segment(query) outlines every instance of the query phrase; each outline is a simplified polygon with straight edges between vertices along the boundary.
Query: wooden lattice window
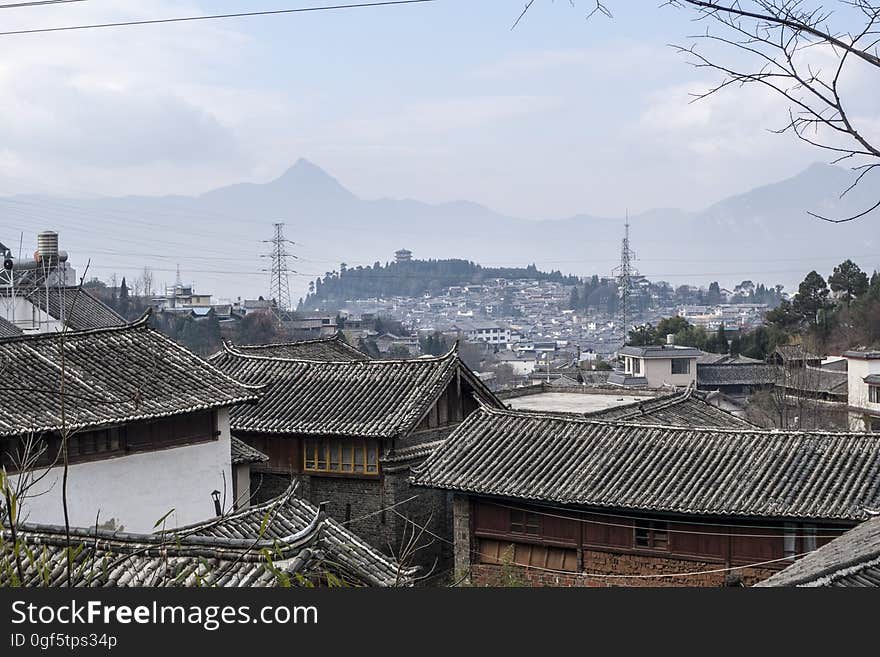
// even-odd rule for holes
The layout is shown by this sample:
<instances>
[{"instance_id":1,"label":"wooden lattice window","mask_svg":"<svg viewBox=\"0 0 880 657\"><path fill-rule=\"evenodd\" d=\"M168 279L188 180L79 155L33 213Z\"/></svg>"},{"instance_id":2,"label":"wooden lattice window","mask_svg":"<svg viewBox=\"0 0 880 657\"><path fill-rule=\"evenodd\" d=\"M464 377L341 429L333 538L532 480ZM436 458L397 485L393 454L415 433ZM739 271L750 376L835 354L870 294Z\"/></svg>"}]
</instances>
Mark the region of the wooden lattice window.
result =
<instances>
[{"instance_id":1,"label":"wooden lattice window","mask_svg":"<svg viewBox=\"0 0 880 657\"><path fill-rule=\"evenodd\" d=\"M315 472L343 474L378 475L378 445L373 441L362 439L307 439L304 445L304 470L308 472Z\"/></svg>"}]
</instances>

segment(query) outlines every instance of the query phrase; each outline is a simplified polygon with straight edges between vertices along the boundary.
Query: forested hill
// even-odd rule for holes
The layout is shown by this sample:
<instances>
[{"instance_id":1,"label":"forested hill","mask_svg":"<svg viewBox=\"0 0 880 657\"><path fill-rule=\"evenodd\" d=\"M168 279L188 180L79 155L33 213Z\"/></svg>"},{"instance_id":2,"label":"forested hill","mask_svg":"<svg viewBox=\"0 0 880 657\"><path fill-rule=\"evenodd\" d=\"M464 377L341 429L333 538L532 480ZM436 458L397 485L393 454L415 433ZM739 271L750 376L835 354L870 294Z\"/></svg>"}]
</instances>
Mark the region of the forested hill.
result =
<instances>
[{"instance_id":1,"label":"forested hill","mask_svg":"<svg viewBox=\"0 0 880 657\"><path fill-rule=\"evenodd\" d=\"M300 309L309 310L317 308L326 309L341 306L346 300L398 296L417 296L427 292L437 293L451 286L478 284L496 279L529 279L558 282L573 285L578 282L577 277L563 275L560 271L546 272L539 271L534 264L524 268L506 267L485 267L470 261L459 259L417 260L387 263L383 266L378 261L372 266L350 268L343 262L338 271L329 272L309 284L309 293L301 304Z\"/></svg>"}]
</instances>

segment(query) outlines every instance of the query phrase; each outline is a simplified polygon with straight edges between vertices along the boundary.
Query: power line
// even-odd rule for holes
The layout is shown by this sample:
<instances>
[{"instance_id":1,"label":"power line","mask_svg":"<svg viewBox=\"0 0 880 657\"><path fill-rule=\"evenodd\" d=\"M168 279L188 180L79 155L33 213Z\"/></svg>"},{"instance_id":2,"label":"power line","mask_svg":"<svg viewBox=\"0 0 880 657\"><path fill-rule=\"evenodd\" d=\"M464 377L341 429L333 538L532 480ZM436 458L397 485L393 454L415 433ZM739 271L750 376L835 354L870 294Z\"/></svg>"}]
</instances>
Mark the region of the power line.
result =
<instances>
[{"instance_id":1,"label":"power line","mask_svg":"<svg viewBox=\"0 0 880 657\"><path fill-rule=\"evenodd\" d=\"M771 527L759 525L749 525L677 520L642 517L630 515L617 515L587 511L573 510L578 514L585 514L647 522L653 522L660 521L672 525L705 526L715 528L722 526L731 529L739 529L743 528L769 531ZM497 503L489 503L494 506L542 516L557 519L569 520L583 524L590 524L631 529L634 525L601 521L590 518L578 518L573 516L540 511L534 507L520 507ZM774 534L742 533L687 530L667 527L666 532L693 535L758 538L782 538L784 534L779 533ZM799 534L785 534L790 537L809 538L823 537L834 538L845 532L849 528L841 528L815 527L815 533ZM829 532L824 535L820 532Z\"/></svg>"},{"instance_id":2,"label":"power line","mask_svg":"<svg viewBox=\"0 0 880 657\"><path fill-rule=\"evenodd\" d=\"M363 8L371 8L401 5L420 4L439 1L437 0L386 0L388 1L323 6L260 11L170 18L92 24L46 28L28 29L0 32L0 36L6 36L107 28L172 23L227 19L260 16L301 13Z\"/></svg>"},{"instance_id":3,"label":"power line","mask_svg":"<svg viewBox=\"0 0 880 657\"><path fill-rule=\"evenodd\" d=\"M22 2L10 4L4 4L0 5L0 9L9 9L29 7L48 5L63 4L87 1L85 0L37 0L29 2Z\"/></svg>"},{"instance_id":4,"label":"power line","mask_svg":"<svg viewBox=\"0 0 880 657\"><path fill-rule=\"evenodd\" d=\"M265 256L272 259L269 297L274 299L276 308L279 313L290 310L291 302L290 298L289 275L292 271L288 268L287 261L288 256L296 258L287 252L287 244L295 244L292 241L285 239L283 231L284 223L274 223L275 234L270 242L273 246L272 253Z\"/></svg>"}]
</instances>

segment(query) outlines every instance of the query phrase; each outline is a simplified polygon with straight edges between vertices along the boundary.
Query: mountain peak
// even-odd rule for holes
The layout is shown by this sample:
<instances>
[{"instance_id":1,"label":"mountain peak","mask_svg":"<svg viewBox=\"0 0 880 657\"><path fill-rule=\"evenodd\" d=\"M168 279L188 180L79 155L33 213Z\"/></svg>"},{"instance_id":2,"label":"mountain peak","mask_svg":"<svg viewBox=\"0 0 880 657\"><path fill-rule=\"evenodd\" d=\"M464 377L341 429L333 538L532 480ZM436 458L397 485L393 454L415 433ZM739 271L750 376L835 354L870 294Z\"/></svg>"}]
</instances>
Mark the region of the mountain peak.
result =
<instances>
[{"instance_id":1,"label":"mountain peak","mask_svg":"<svg viewBox=\"0 0 880 657\"><path fill-rule=\"evenodd\" d=\"M295 163L284 172L279 178L283 178L292 175L313 174L317 174L333 178L325 170L309 160L301 157L297 159Z\"/></svg>"},{"instance_id":2,"label":"mountain peak","mask_svg":"<svg viewBox=\"0 0 880 657\"><path fill-rule=\"evenodd\" d=\"M304 158L300 158L280 176L268 184L269 187L286 190L292 192L304 193L310 196L316 195L341 199L354 199L354 195L349 191L335 178L319 166Z\"/></svg>"}]
</instances>

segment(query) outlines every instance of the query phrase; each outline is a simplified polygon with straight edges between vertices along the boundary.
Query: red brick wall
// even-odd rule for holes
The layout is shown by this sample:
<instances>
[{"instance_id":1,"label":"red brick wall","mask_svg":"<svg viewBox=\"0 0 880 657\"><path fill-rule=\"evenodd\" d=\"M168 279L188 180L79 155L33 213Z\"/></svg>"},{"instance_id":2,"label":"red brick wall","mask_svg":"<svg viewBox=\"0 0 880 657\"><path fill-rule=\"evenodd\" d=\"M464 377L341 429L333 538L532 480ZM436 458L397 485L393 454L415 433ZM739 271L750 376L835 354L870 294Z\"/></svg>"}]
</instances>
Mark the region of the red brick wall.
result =
<instances>
[{"instance_id":1,"label":"red brick wall","mask_svg":"<svg viewBox=\"0 0 880 657\"><path fill-rule=\"evenodd\" d=\"M473 586L545 586L561 587L582 586L630 586L653 587L681 586L702 587L724 587L727 571L680 577L630 578L615 577L607 578L574 573L568 574L550 572L513 565L472 564L470 581ZM643 575L675 574L724 568L723 564L632 554L621 554L590 550L585 550L584 555L584 571L588 573L622 575L632 574ZM747 568L731 572L741 577L743 585L750 586L778 571L768 568Z\"/></svg>"}]
</instances>

